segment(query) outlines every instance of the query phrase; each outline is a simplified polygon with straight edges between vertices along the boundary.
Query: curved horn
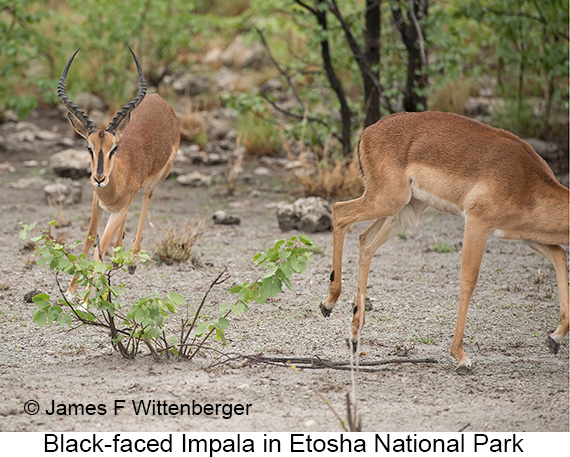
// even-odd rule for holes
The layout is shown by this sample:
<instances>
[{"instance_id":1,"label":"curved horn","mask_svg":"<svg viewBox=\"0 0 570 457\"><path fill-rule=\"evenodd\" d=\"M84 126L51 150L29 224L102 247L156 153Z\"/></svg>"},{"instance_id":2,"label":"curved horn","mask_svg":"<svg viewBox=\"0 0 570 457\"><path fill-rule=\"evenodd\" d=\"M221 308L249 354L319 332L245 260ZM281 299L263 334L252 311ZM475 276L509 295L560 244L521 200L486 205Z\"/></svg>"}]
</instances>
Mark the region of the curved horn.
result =
<instances>
[{"instance_id":1,"label":"curved horn","mask_svg":"<svg viewBox=\"0 0 570 457\"><path fill-rule=\"evenodd\" d=\"M83 111L66 96L66 79L69 68L76 55L79 51L79 47L68 61L64 68L61 76L59 80L57 92L61 101L66 107L85 127L89 134L90 134L97 130L95 125Z\"/></svg>"},{"instance_id":2,"label":"curved horn","mask_svg":"<svg viewBox=\"0 0 570 457\"><path fill-rule=\"evenodd\" d=\"M146 94L147 86L140 63L131 47L128 46L136 64L139 77L139 91L137 95L115 115L111 122L106 130L110 133L115 134L119 123L132 111L141 103L144 98Z\"/></svg>"}]
</instances>

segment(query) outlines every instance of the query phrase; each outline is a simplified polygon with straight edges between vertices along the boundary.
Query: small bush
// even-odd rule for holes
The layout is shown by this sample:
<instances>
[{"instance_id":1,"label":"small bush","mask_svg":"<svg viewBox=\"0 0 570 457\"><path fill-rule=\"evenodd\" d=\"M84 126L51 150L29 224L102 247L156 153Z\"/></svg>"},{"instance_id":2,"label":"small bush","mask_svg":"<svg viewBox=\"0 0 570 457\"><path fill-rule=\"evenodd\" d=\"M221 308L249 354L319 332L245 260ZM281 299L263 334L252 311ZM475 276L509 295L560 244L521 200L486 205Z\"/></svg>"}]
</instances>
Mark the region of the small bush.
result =
<instances>
[{"instance_id":1,"label":"small bush","mask_svg":"<svg viewBox=\"0 0 570 457\"><path fill-rule=\"evenodd\" d=\"M199 220L185 222L180 224L175 224L169 221L165 228L157 223L153 231L153 237L154 243L153 258L160 263L164 263L168 265L185 262L191 258L193 247L204 231L204 222Z\"/></svg>"},{"instance_id":2,"label":"small bush","mask_svg":"<svg viewBox=\"0 0 570 457\"><path fill-rule=\"evenodd\" d=\"M115 248L110 263L88 260L84 254L77 256L70 253L67 246L55 241L47 231L32 239L38 246L35 252L38 265L53 271L61 297L54 303L51 296L44 293L36 294L32 299L38 308L33 316L33 320L40 328L56 323L63 327L71 327L77 322L95 327L109 333L113 347L118 348L123 357L131 359L138 355L140 343L145 344L157 361L171 355L191 359L202 349L211 336L225 344L225 331L230 326L229 315L240 316L255 302L261 304L279 294L284 286L292 290L291 278L294 273L303 274L315 246L312 240L304 235L294 236L287 240L279 240L265 252L257 253L253 259L254 264L263 270L253 282L245 282L234 286L229 291L238 296L232 301L220 304L215 317L202 321L204 317L201 313L213 287L228 281L227 268L223 269L210 285L197 308L190 314L191 306L180 293L172 292L165 297L156 292L153 297L143 296L131 303L122 301L122 295L126 288L126 283L115 284L118 274L126 273L137 259L142 262L149 259L143 251L136 255L131 251L123 251L121 247ZM61 274L76 278L80 291L75 298L67 298L60 280ZM182 308L186 308L186 317L182 320L180 330L173 333L167 328L167 321ZM20 238L27 239L29 232L35 229L36 222L22 227ZM82 242L78 241L70 247L77 247ZM58 222L52 221L49 226L55 226Z\"/></svg>"}]
</instances>

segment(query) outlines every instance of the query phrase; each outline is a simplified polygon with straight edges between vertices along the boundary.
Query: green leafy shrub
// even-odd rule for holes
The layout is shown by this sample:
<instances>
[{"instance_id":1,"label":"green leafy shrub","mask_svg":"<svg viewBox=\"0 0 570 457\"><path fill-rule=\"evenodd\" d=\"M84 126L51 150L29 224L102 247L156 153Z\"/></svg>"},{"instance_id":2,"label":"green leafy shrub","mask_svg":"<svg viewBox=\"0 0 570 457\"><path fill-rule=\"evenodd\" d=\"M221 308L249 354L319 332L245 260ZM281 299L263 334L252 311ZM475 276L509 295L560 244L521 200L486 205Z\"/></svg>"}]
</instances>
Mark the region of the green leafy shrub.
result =
<instances>
[{"instance_id":1,"label":"green leafy shrub","mask_svg":"<svg viewBox=\"0 0 570 457\"><path fill-rule=\"evenodd\" d=\"M140 342L145 344L155 358L173 355L192 359L210 338L213 334L219 342L225 343L225 332L230 324L229 315L239 316L248 310L252 302L262 303L281 292L283 285L292 290L291 278L294 273L303 273L315 245L310 238L302 235L279 241L265 252L257 254L253 260L255 265L265 269L254 282L245 282L232 288L231 292L238 295L233 302L222 303L218 310L218 317L200 322L202 309L212 288L225 282L229 277L224 269L214 280L191 316L190 311L191 306L181 294L171 292L165 298L156 292L154 297L142 296L131 304L121 301L121 294L126 290L126 283L115 284L117 275L128 270L135 260L146 261L149 257L144 252L136 256L131 252L115 248L109 263L86 259L84 254L77 256L69 252L69 247L56 241L47 230L31 240L38 244L35 254L39 265L54 272L61 297L54 303L49 295L44 293L36 295L33 299L38 308L32 319L40 327L56 323L62 326L71 326L74 321L98 327L110 332L112 345L118 349L124 358L134 358L139 351ZM65 294L59 278L61 274L78 278L79 291L75 300L70 300ZM167 320L179 311L182 307L187 310L186 317L182 320L181 329L173 334L168 331ZM20 238L26 239L29 231L35 228L36 223L22 227ZM76 242L72 248L81 243Z\"/></svg>"}]
</instances>

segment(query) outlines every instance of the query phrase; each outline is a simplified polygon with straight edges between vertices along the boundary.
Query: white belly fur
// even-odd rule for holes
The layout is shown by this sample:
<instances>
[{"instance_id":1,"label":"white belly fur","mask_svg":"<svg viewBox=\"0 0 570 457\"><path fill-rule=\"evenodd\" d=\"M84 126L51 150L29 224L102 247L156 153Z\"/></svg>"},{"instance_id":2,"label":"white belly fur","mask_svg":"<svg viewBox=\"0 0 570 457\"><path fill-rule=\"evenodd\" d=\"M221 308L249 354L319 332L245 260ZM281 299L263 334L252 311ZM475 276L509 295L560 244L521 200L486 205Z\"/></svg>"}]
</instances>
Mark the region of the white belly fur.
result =
<instances>
[{"instance_id":1,"label":"white belly fur","mask_svg":"<svg viewBox=\"0 0 570 457\"><path fill-rule=\"evenodd\" d=\"M416 182L412 179L411 187L412 193L412 197L440 211L446 212L458 215L463 216L465 215L463 210L454 203L438 197L418 187Z\"/></svg>"}]
</instances>

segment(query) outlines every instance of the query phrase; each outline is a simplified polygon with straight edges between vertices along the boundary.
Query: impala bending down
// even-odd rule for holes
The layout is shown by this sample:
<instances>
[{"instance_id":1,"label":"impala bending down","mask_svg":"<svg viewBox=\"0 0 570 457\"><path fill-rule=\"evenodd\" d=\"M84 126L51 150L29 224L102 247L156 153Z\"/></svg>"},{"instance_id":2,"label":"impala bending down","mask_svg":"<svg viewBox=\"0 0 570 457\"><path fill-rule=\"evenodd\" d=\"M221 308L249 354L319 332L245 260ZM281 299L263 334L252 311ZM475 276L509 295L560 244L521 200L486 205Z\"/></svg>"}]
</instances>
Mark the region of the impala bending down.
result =
<instances>
[{"instance_id":1,"label":"impala bending down","mask_svg":"<svg viewBox=\"0 0 570 457\"><path fill-rule=\"evenodd\" d=\"M361 198L334 204L333 269L328 297L321 305L322 314L328 318L341 292L341 267L344 236L350 225L358 221L375 220L360 236L356 306L351 328L351 338L355 349L358 335L364 323L365 297L370 262L377 249L388 240L402 231L423 212L428 205L436 209L461 215L465 218L458 314L451 352L458 362L457 372L468 372L472 364L463 349L463 338L468 306L478 278L480 264L488 236L494 231L502 239L521 240L550 259L555 268L560 302L560 319L558 327L548 338L549 349L555 353L569 329L569 294L565 251L559 245L569 245L569 190L558 182L544 160L525 142L511 133L490 127L459 115L436 112L400 113L388 116L365 130L360 141L359 156L365 189Z\"/></svg>"},{"instance_id":2,"label":"impala bending down","mask_svg":"<svg viewBox=\"0 0 570 457\"><path fill-rule=\"evenodd\" d=\"M65 66L58 84L58 96L69 111L68 116L72 125L79 134L87 140L87 148L91 157L91 182L94 188L91 218L83 251L86 255L95 242L101 218L104 210L111 213L103 234L99 242L99 249L95 249L95 258L99 260L104 256L113 239L116 237L115 247L122 245L127 213L129 207L140 190L144 191L140 218L133 246L133 250L136 255L140 251L144 221L155 188L168 176L178 149L180 139L179 126L176 116L167 102L155 94L145 97L147 87L139 61L130 47L129 48L137 67L139 78L139 91L136 97L119 111L105 130L99 130L84 112L66 96L65 85L68 70L78 50L74 53ZM77 287L76 278L70 284L68 292L74 293Z\"/></svg>"}]
</instances>

